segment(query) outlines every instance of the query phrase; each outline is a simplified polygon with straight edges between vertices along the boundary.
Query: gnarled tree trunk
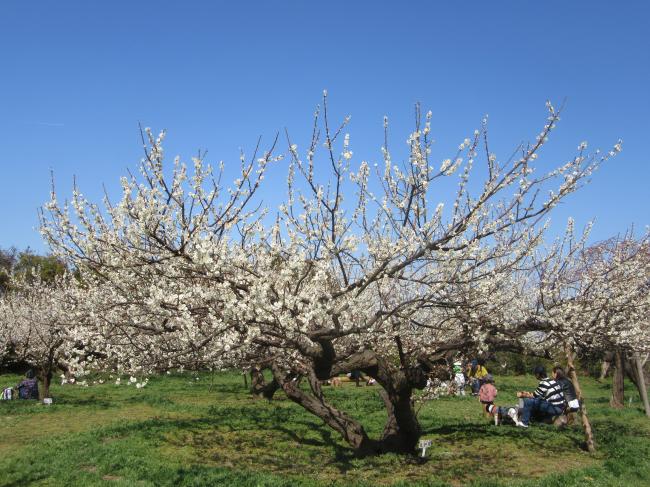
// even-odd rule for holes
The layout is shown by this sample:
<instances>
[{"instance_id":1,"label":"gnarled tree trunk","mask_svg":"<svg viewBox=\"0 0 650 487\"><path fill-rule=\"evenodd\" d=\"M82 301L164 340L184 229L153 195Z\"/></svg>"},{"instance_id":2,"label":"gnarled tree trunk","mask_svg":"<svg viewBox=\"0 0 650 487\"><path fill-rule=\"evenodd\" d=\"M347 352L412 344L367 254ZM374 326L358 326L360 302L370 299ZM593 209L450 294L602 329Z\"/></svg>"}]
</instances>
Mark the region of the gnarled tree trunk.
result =
<instances>
[{"instance_id":1,"label":"gnarled tree trunk","mask_svg":"<svg viewBox=\"0 0 650 487\"><path fill-rule=\"evenodd\" d=\"M50 387L53 374L52 368L47 366L40 369L39 373L39 377L42 383L42 388L40 391L40 399L50 397Z\"/></svg>"},{"instance_id":2,"label":"gnarled tree trunk","mask_svg":"<svg viewBox=\"0 0 650 487\"><path fill-rule=\"evenodd\" d=\"M405 390L400 393L389 393L384 390L379 391L384 402L388 417L377 449L383 452L411 453L415 451L418 441L421 436L421 429L411 401L412 389Z\"/></svg>"},{"instance_id":3,"label":"gnarled tree trunk","mask_svg":"<svg viewBox=\"0 0 650 487\"><path fill-rule=\"evenodd\" d=\"M367 370L368 374L374 377L384 389L381 393L387 412L387 419L380 443L381 452L414 453L422 432L413 406L412 395L414 389L426 387L426 376L424 370L420 367L409 367L407 358L402 351L401 342L397 338L397 347L399 352L401 367L397 368L391 364L379 358L376 362L377 366Z\"/></svg>"},{"instance_id":4,"label":"gnarled tree trunk","mask_svg":"<svg viewBox=\"0 0 650 487\"><path fill-rule=\"evenodd\" d=\"M378 452L414 453L422 433L412 401L412 396L414 389L423 389L426 385L426 373L430 367L421 364L417 366L409 366L410 361L403 351L400 340L396 337L396 343L399 354L401 366L398 367L371 353L362 353L357 355L357 360L342 364L337 364L337 367L345 366L349 367L353 366L376 380L383 389L380 393L386 407L387 419L382 436L376 447Z\"/></svg>"},{"instance_id":5,"label":"gnarled tree trunk","mask_svg":"<svg viewBox=\"0 0 650 487\"><path fill-rule=\"evenodd\" d=\"M271 401L275 393L280 387L275 378L267 384L264 377L263 372L260 368L256 367L251 369L251 393L260 398L264 398Z\"/></svg>"},{"instance_id":6,"label":"gnarled tree trunk","mask_svg":"<svg viewBox=\"0 0 650 487\"><path fill-rule=\"evenodd\" d=\"M650 378L650 374L644 367L646 360L642 359L638 353L636 353L626 362L625 366L628 376L635 385L638 391L645 410L646 416L650 417L650 403L648 399L647 389L647 385Z\"/></svg>"},{"instance_id":7,"label":"gnarled tree trunk","mask_svg":"<svg viewBox=\"0 0 650 487\"><path fill-rule=\"evenodd\" d=\"M43 386L40 392L40 399L46 398L50 398L50 387L53 376L56 366L55 367L56 362L54 358L54 354L57 347L51 349L47 359L44 363L42 363L38 370Z\"/></svg>"},{"instance_id":8,"label":"gnarled tree trunk","mask_svg":"<svg viewBox=\"0 0 650 487\"><path fill-rule=\"evenodd\" d=\"M306 371L300 371L309 382L311 394L299 388L291 373L284 372L276 363L271 366L274 378L290 399L321 419L329 426L341 434L342 438L361 456L391 452L413 454L421 435L421 430L412 402L412 393L415 388L423 388L426 384L426 373L419 367L396 366L387 362L370 351L363 351L356 353L344 360L336 360L329 346L323 346L324 353L314 360L313 367ZM352 370L360 370L366 375L375 379L383 389L380 393L386 407L387 417L383 432L379 439L370 439L361 423L326 401L321 388L321 381Z\"/></svg>"},{"instance_id":9,"label":"gnarled tree trunk","mask_svg":"<svg viewBox=\"0 0 650 487\"><path fill-rule=\"evenodd\" d=\"M610 406L616 408L624 408L624 386L625 372L623 350L617 349L614 353L614 358L613 365L614 369L612 387L612 395L610 401Z\"/></svg>"},{"instance_id":10,"label":"gnarled tree trunk","mask_svg":"<svg viewBox=\"0 0 650 487\"><path fill-rule=\"evenodd\" d=\"M642 361L638 353L637 353L634 360L636 365L636 369L638 376L638 380L637 385L639 392L641 398L643 403L645 412L647 417L650 417L650 404L648 398L644 371Z\"/></svg>"},{"instance_id":11,"label":"gnarled tree trunk","mask_svg":"<svg viewBox=\"0 0 650 487\"><path fill-rule=\"evenodd\" d=\"M282 377L282 373L274 371L274 376L284 391L290 399L321 419L329 426L341 434L342 438L354 449L356 455L363 456L392 452L397 453L414 453L421 434L421 429L411 402L411 388L395 392L380 391L387 413L387 418L381 438L377 440L369 438L362 424L344 412L339 410L326 401L321 389L320 382L312 370L307 378L311 389L311 395L300 389L296 383L289 377Z\"/></svg>"},{"instance_id":12,"label":"gnarled tree trunk","mask_svg":"<svg viewBox=\"0 0 650 487\"><path fill-rule=\"evenodd\" d=\"M307 377L311 390L311 394L301 390L291 376L287 376L279 367L273 364L272 369L275 380L290 399L321 419L329 426L338 432L343 438L355 451L357 455L364 456L376 452L377 443L369 438L360 422L351 417L344 412L337 409L326 401L322 392L319 380L312 370Z\"/></svg>"}]
</instances>

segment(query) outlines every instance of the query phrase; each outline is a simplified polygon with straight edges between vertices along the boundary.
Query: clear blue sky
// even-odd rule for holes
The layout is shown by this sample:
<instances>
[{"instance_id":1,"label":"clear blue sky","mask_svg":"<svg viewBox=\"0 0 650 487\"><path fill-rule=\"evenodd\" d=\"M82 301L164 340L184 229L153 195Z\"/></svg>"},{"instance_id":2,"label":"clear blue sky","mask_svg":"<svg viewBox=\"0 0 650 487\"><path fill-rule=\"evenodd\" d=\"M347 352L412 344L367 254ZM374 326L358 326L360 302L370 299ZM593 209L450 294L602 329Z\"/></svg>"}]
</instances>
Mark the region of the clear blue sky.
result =
<instances>
[{"instance_id":1,"label":"clear blue sky","mask_svg":"<svg viewBox=\"0 0 650 487\"><path fill-rule=\"evenodd\" d=\"M3 0L0 4L0 245L46 251L37 232L37 208L48 198L50 169L54 171L60 193L67 197L75 174L83 192L97 200L104 183L112 193L126 168L134 168L141 155L137 123L168 131L167 154L189 157L199 149L209 149L209 160L236 164L239 147L251 149L259 135L269 139L286 127L304 147L314 107L327 87L334 118L352 114L350 130L355 157L377 161L382 140L382 117L389 114L396 140L400 144L412 127L413 103L419 101L434 113L435 154L444 159L489 113L493 145L502 156L521 141L535 138L545 119L544 100L567 101L563 119L544 159L547 163L564 162L583 139L593 148L609 149L620 136L624 141L624 152L595 176L593 183L569 199L553 217L559 228L570 214L581 224L595 217L594 239L606 238L634 224L640 228L650 223L650 159L648 152L650 133L650 8L647 1L413 1L137 1L41 1ZM269 184L268 193L280 187ZM276 181L285 179L281 169Z\"/></svg>"}]
</instances>

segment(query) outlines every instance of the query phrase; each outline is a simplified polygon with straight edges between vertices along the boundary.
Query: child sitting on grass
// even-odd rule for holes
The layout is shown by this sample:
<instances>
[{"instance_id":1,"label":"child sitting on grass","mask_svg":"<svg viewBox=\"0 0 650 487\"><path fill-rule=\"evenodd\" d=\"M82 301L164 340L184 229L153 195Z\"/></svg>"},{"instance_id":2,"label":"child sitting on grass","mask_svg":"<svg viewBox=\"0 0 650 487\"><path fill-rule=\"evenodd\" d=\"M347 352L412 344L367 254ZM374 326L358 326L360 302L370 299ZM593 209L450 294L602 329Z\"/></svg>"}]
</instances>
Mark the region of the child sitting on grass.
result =
<instances>
[{"instance_id":1,"label":"child sitting on grass","mask_svg":"<svg viewBox=\"0 0 650 487\"><path fill-rule=\"evenodd\" d=\"M492 374L487 374L484 379L484 384L480 387L478 395L480 403L484 406L485 412L492 416L497 417L496 413L497 409L494 405L494 401L497 395L498 391L494 385L494 378ZM495 422L499 420L496 418Z\"/></svg>"},{"instance_id":2,"label":"child sitting on grass","mask_svg":"<svg viewBox=\"0 0 650 487\"><path fill-rule=\"evenodd\" d=\"M38 382L33 371L31 369L26 372L25 378L15 387L18 391L20 399L32 399L39 400L39 395Z\"/></svg>"}]
</instances>

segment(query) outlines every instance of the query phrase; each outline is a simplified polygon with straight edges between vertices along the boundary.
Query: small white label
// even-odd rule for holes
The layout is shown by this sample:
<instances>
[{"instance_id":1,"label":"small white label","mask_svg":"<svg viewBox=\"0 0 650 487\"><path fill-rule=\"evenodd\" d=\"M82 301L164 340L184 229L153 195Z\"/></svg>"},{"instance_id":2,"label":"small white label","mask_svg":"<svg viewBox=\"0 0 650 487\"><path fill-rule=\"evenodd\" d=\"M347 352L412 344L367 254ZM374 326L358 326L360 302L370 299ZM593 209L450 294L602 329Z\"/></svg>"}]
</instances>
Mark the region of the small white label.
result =
<instances>
[{"instance_id":1,"label":"small white label","mask_svg":"<svg viewBox=\"0 0 650 487\"><path fill-rule=\"evenodd\" d=\"M432 443L432 440L420 440L418 448L422 449L422 451L421 458L425 457L427 448L431 447Z\"/></svg>"},{"instance_id":2,"label":"small white label","mask_svg":"<svg viewBox=\"0 0 650 487\"><path fill-rule=\"evenodd\" d=\"M43 400L43 404L50 405L52 404L52 398L44 398Z\"/></svg>"}]
</instances>

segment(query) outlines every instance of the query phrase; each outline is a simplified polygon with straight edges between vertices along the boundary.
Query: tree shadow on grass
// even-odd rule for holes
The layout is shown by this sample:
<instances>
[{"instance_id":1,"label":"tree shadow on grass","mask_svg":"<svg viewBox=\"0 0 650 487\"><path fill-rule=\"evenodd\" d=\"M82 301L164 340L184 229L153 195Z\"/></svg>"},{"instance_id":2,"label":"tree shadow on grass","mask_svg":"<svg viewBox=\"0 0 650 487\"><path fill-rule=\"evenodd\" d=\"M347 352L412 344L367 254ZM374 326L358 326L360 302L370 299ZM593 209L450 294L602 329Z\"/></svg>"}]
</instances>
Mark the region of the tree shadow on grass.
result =
<instances>
[{"instance_id":1,"label":"tree shadow on grass","mask_svg":"<svg viewBox=\"0 0 650 487\"><path fill-rule=\"evenodd\" d=\"M119 407L120 405L116 402L93 396L85 398L70 397L62 398L57 401L55 397L55 405L62 405L78 407L90 407L96 409L106 409L114 407Z\"/></svg>"},{"instance_id":2,"label":"tree shadow on grass","mask_svg":"<svg viewBox=\"0 0 650 487\"><path fill-rule=\"evenodd\" d=\"M450 443L479 441L488 439L496 442L507 439L512 443L524 442L539 449L549 449L549 435L561 435L572 443L574 448L584 449L584 441L571 434L574 430L561 430L551 426L534 423L527 429L521 429L514 426L504 425L497 427L492 427L469 423L465 424L449 424L423 430L423 436L428 434L439 435Z\"/></svg>"},{"instance_id":3,"label":"tree shadow on grass","mask_svg":"<svg viewBox=\"0 0 650 487\"><path fill-rule=\"evenodd\" d=\"M101 440L122 438L133 434L169 444L174 447L192 447L199 458L203 457L228 465L241 454L246 455L248 450L258 448L261 443L274 442L277 449L274 455L265 457L264 462L278 471L291 470L292 461L290 453L297 448L304 451L305 459L319 449L326 449L332 453L318 462L322 466L330 466L343 473L353 468L352 460L356 458L352 449L337 441L337 435L326 426L305 418L289 408L261 409L250 409L243 407L222 407L213 409L211 415L207 417L186 419L170 418L157 418L104 428L97 433ZM228 443L228 449L221 447Z\"/></svg>"},{"instance_id":4,"label":"tree shadow on grass","mask_svg":"<svg viewBox=\"0 0 650 487\"><path fill-rule=\"evenodd\" d=\"M593 398L589 399L589 404L609 404L610 400L610 398L608 397L596 397L598 398Z\"/></svg>"},{"instance_id":5,"label":"tree shadow on grass","mask_svg":"<svg viewBox=\"0 0 650 487\"><path fill-rule=\"evenodd\" d=\"M245 395L249 393L250 389L243 384L229 383L225 384L217 383L208 384L208 390L210 394L241 394Z\"/></svg>"},{"instance_id":6,"label":"tree shadow on grass","mask_svg":"<svg viewBox=\"0 0 650 487\"><path fill-rule=\"evenodd\" d=\"M18 414L28 415L55 412L67 407L71 408L82 407L97 409L107 409L120 406L116 402L96 397L91 397L83 398L64 396L65 397L55 396L54 401L52 406L45 406L39 401L31 400L27 401L23 400L7 401L6 404L0 404L0 413L13 415Z\"/></svg>"}]
</instances>

